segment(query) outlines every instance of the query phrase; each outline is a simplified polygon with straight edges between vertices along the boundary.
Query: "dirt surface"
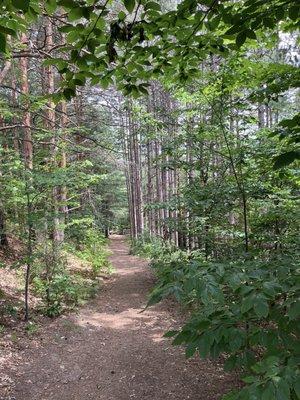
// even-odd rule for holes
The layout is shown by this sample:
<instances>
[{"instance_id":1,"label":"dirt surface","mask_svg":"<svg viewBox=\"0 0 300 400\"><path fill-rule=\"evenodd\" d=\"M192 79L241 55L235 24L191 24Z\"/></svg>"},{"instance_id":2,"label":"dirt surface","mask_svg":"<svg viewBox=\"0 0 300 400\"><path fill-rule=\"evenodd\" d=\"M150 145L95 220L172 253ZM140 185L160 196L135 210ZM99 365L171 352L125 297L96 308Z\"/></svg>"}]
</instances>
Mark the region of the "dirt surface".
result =
<instances>
[{"instance_id":1,"label":"dirt surface","mask_svg":"<svg viewBox=\"0 0 300 400\"><path fill-rule=\"evenodd\" d=\"M196 358L186 361L183 349L172 346L170 340L161 338L164 332L177 326L181 318L175 307L168 303L161 304L141 312L147 300L147 294L153 285L154 279L146 261L128 254L128 247L123 238L116 236L112 238L110 248L113 255L109 258L117 271L103 286L96 298L76 314L60 317L49 324L31 339L20 341L18 349L0 370L2 381L0 388L0 400L125 400L136 399L161 400L166 399L217 400L236 384L236 376L223 373L221 364Z\"/></svg>"}]
</instances>

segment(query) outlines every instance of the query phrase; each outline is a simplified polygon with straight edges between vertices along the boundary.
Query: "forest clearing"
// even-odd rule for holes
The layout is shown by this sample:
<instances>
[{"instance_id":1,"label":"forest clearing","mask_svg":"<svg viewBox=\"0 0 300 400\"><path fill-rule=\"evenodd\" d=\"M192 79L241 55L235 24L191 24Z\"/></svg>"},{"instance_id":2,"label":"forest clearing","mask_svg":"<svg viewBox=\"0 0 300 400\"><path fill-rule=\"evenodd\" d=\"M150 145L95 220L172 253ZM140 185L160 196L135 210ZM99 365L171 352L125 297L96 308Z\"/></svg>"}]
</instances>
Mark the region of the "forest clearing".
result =
<instances>
[{"instance_id":1,"label":"forest clearing","mask_svg":"<svg viewBox=\"0 0 300 400\"><path fill-rule=\"evenodd\" d=\"M300 400L300 337L299 197L300 69L299 35L300 3L293 0L3 0L0 5L0 400L84 400L177 399L188 400Z\"/></svg>"}]
</instances>

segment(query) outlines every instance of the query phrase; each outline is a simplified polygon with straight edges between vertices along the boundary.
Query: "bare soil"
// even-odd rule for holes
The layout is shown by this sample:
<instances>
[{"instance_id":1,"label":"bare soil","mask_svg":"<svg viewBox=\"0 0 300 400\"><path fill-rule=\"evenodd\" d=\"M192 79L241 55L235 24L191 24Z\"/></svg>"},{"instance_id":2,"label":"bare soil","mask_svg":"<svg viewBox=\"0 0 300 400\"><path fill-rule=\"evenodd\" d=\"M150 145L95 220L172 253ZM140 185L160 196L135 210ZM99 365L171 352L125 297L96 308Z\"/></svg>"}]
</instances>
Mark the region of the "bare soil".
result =
<instances>
[{"instance_id":1,"label":"bare soil","mask_svg":"<svg viewBox=\"0 0 300 400\"><path fill-rule=\"evenodd\" d=\"M197 357L186 361L182 348L172 346L170 340L162 337L165 331L176 328L182 319L177 307L168 302L150 308L141 313L147 301L147 295L155 280L145 260L128 254L128 247L123 237L116 236L112 238L110 248L112 252L111 261L116 271L103 285L96 298L78 312L63 316L48 323L37 333L30 338L26 337L16 338L13 352L5 358L5 346L0 349L0 400L128 400L133 399L163 400L167 399L184 400L217 400L238 383L235 375L223 373L221 362L201 360Z\"/></svg>"}]
</instances>

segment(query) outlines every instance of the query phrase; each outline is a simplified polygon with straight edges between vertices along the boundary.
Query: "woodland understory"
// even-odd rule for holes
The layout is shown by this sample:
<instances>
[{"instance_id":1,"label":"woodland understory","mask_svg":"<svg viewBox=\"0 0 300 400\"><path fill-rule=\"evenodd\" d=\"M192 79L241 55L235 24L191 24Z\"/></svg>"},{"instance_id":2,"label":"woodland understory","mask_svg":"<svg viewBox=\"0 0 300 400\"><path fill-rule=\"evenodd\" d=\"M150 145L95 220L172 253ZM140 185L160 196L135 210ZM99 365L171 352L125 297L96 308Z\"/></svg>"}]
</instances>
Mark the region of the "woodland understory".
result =
<instances>
[{"instance_id":1,"label":"woodland understory","mask_svg":"<svg viewBox=\"0 0 300 400\"><path fill-rule=\"evenodd\" d=\"M3 0L0 6L0 336L20 327L33 334L42 315L51 318L77 308L98 292L104 277L112 271L107 246L111 233L128 235L132 253L148 259L157 281L149 296L148 308L166 298L173 298L184 310L185 322L180 329L169 331L164 335L185 348L187 357L225 358L224 369L239 371L243 386L223 396L227 400L300 400L299 293L299 139L300 125L299 102L299 2L289 0L163 1L133 0Z\"/></svg>"}]
</instances>

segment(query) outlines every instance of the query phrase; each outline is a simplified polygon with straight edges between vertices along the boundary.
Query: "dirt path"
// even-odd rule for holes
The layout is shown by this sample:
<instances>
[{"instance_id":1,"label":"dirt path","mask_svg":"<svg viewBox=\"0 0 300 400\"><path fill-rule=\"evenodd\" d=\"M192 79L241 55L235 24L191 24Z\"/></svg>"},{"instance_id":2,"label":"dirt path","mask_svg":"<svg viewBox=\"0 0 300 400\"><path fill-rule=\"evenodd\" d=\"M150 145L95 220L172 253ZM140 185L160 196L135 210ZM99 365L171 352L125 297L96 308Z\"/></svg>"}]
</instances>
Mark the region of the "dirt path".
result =
<instances>
[{"instance_id":1,"label":"dirt path","mask_svg":"<svg viewBox=\"0 0 300 400\"><path fill-rule=\"evenodd\" d=\"M146 262L134 256L128 255L128 246L121 237L113 237L110 247L113 253L111 260L116 270L116 274L106 282L96 299L77 314L61 317L51 323L45 330L20 351L17 367L7 369L6 373L14 383L14 387L10 395L0 399L11 400L126 400L135 399L162 400L168 399L217 400L234 385L235 377L223 373L220 365L196 358L186 362L182 349L171 346L169 339L162 339L163 332L177 325L179 317L169 304L159 305L140 313L146 302L147 294L153 283L153 277Z\"/></svg>"}]
</instances>

